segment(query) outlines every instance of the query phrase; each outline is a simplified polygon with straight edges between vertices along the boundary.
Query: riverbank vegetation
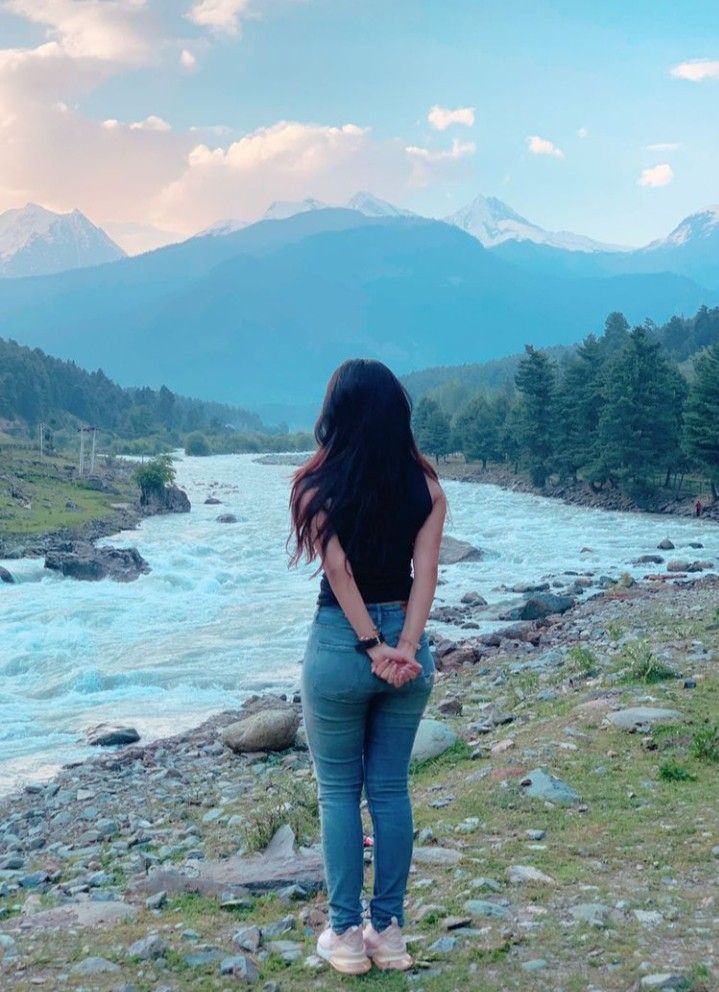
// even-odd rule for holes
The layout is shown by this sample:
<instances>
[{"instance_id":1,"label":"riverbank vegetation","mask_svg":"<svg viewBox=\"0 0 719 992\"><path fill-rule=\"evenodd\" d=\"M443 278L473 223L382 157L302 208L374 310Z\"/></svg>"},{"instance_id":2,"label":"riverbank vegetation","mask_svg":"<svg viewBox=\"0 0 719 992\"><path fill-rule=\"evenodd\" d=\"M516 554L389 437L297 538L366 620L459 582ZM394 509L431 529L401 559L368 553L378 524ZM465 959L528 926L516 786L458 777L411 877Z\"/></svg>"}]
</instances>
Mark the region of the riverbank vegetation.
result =
<instances>
[{"instance_id":1,"label":"riverbank vegetation","mask_svg":"<svg viewBox=\"0 0 719 992\"><path fill-rule=\"evenodd\" d=\"M719 310L702 310L688 322L676 317L661 329L648 325L631 329L621 313L609 314L602 336L589 335L576 349L557 358L530 345L515 365L513 382L498 390L472 391L462 379L448 380L420 398L415 409L415 429L421 448L438 458L459 451L470 461L511 465L515 472L525 469L535 487L543 487L552 478L560 481L583 479L596 491L621 488L639 503L661 488L675 493L708 490L716 500L719 481Z\"/></svg>"}]
</instances>

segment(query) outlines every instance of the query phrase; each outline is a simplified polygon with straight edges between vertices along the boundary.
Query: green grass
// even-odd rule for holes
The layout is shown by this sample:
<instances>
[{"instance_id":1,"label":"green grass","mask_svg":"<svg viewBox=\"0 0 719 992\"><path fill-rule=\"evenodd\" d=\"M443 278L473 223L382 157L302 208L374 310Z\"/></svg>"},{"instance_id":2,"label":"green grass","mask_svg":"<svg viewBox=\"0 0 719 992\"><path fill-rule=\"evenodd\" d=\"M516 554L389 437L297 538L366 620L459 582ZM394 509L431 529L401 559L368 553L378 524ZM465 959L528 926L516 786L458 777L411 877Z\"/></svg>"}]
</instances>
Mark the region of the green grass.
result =
<instances>
[{"instance_id":1,"label":"green grass","mask_svg":"<svg viewBox=\"0 0 719 992\"><path fill-rule=\"evenodd\" d=\"M620 659L626 667L625 681L649 684L676 678L677 672L660 662L655 656L648 640L638 640L625 645Z\"/></svg>"},{"instance_id":2,"label":"green grass","mask_svg":"<svg viewBox=\"0 0 719 992\"><path fill-rule=\"evenodd\" d=\"M694 734L691 746L691 751L692 755L702 761L715 763L719 762L719 724L714 724L698 731Z\"/></svg>"}]
</instances>

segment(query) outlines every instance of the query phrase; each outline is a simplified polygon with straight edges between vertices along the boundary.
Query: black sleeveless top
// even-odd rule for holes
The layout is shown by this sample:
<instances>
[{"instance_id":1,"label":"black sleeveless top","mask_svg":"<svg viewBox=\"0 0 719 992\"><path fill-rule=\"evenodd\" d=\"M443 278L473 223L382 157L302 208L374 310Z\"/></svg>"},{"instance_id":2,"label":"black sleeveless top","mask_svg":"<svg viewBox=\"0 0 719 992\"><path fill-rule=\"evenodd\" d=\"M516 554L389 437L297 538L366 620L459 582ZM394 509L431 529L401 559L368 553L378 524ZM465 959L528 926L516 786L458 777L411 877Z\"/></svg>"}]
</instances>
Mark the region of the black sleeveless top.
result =
<instances>
[{"instance_id":1,"label":"black sleeveless top","mask_svg":"<svg viewBox=\"0 0 719 992\"><path fill-rule=\"evenodd\" d=\"M372 535L355 535L355 543L360 549L369 548L366 555L361 550L349 556L350 565L364 603L387 602L408 599L412 584L411 563L414 544L416 536L432 509L432 500L424 470L417 462L413 461L408 466L404 489L404 498L401 511L392 522L390 538L384 542L384 562L380 565L375 554L371 551ZM329 515L337 537L345 550L349 545L349 535L354 532L355 520L350 506L340 519L336 519L329 510ZM317 605L339 605L326 576L323 571L321 579Z\"/></svg>"}]
</instances>

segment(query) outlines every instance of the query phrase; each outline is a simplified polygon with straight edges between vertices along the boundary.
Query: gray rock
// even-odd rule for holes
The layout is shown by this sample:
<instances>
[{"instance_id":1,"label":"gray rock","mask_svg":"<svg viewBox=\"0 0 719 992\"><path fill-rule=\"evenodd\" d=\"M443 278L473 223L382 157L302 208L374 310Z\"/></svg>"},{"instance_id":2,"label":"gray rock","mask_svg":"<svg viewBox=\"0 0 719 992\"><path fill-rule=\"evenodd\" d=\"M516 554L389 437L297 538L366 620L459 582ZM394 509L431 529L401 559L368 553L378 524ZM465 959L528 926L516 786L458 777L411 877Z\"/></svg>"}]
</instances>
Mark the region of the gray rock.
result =
<instances>
[{"instance_id":1,"label":"gray rock","mask_svg":"<svg viewBox=\"0 0 719 992\"><path fill-rule=\"evenodd\" d=\"M675 548L675 546L669 538L665 538L656 546L660 550L671 550Z\"/></svg>"},{"instance_id":2,"label":"gray rock","mask_svg":"<svg viewBox=\"0 0 719 992\"><path fill-rule=\"evenodd\" d=\"M535 867L523 865L513 865L507 871L508 879L510 883L515 885L528 884L555 885L555 880Z\"/></svg>"},{"instance_id":3,"label":"gray rock","mask_svg":"<svg viewBox=\"0 0 719 992\"><path fill-rule=\"evenodd\" d=\"M522 963L521 966L522 970L526 972L533 972L543 970L547 968L547 961L544 959L538 958L536 959L532 959Z\"/></svg>"},{"instance_id":4,"label":"gray rock","mask_svg":"<svg viewBox=\"0 0 719 992\"><path fill-rule=\"evenodd\" d=\"M237 523L238 519L235 514L228 513L224 513L216 516L216 521L220 523L227 524Z\"/></svg>"},{"instance_id":5,"label":"gray rock","mask_svg":"<svg viewBox=\"0 0 719 992\"><path fill-rule=\"evenodd\" d=\"M71 973L75 975L88 976L103 974L115 974L121 971L120 967L116 964L108 960L101 957L88 957L79 962L72 967Z\"/></svg>"},{"instance_id":6,"label":"gray rock","mask_svg":"<svg viewBox=\"0 0 719 992\"><path fill-rule=\"evenodd\" d=\"M441 541L439 557L439 564L447 565L454 564L464 561L477 561L481 560L483 556L481 550L477 548L465 541L454 538L448 535L443 535Z\"/></svg>"},{"instance_id":7,"label":"gray rock","mask_svg":"<svg viewBox=\"0 0 719 992\"><path fill-rule=\"evenodd\" d=\"M466 593L462 596L460 601L461 603L475 606L484 606L488 605L486 599L476 591L471 591Z\"/></svg>"},{"instance_id":8,"label":"gray rock","mask_svg":"<svg viewBox=\"0 0 719 992\"><path fill-rule=\"evenodd\" d=\"M243 980L248 983L253 983L257 981L259 977L259 973L253 962L244 955L237 955L223 958L220 963L220 974L225 975L230 975Z\"/></svg>"},{"instance_id":9,"label":"gray rock","mask_svg":"<svg viewBox=\"0 0 719 992\"><path fill-rule=\"evenodd\" d=\"M487 900L480 900L472 899L466 901L463 905L465 910L473 917L483 917L500 919L504 919L509 916L509 912L505 907Z\"/></svg>"},{"instance_id":10,"label":"gray rock","mask_svg":"<svg viewBox=\"0 0 719 992\"><path fill-rule=\"evenodd\" d=\"M681 992L690 988L691 984L688 979L680 975L669 973L656 973L642 977L639 984L641 989L656 990L665 990L665 992Z\"/></svg>"},{"instance_id":11,"label":"gray rock","mask_svg":"<svg viewBox=\"0 0 719 992\"><path fill-rule=\"evenodd\" d=\"M411 754L411 762L421 762L439 756L455 744L457 740L457 734L449 725L441 721L427 718L423 718L420 722L415 739Z\"/></svg>"},{"instance_id":12,"label":"gray rock","mask_svg":"<svg viewBox=\"0 0 719 992\"><path fill-rule=\"evenodd\" d=\"M145 899L145 907L150 910L158 910L164 907L167 901L167 895L166 891L162 890Z\"/></svg>"},{"instance_id":13,"label":"gray rock","mask_svg":"<svg viewBox=\"0 0 719 992\"><path fill-rule=\"evenodd\" d=\"M93 746L107 746L126 745L134 743L140 740L140 736L135 728L105 724L101 724L87 731L86 737L87 743Z\"/></svg>"},{"instance_id":14,"label":"gray rock","mask_svg":"<svg viewBox=\"0 0 719 992\"><path fill-rule=\"evenodd\" d=\"M96 547L88 542L65 542L46 554L44 567L50 570L58 571L65 576L86 581L97 581L108 578L121 582L131 582L150 571L150 566L135 548Z\"/></svg>"},{"instance_id":15,"label":"gray rock","mask_svg":"<svg viewBox=\"0 0 719 992\"><path fill-rule=\"evenodd\" d=\"M454 950L457 945L458 941L456 937L448 936L442 936L435 941L429 946L428 951L433 954L447 954Z\"/></svg>"},{"instance_id":16,"label":"gray rock","mask_svg":"<svg viewBox=\"0 0 719 992\"><path fill-rule=\"evenodd\" d=\"M128 947L128 956L142 960L154 960L164 956L168 949L166 944L157 934L151 934L136 941Z\"/></svg>"},{"instance_id":17,"label":"gray rock","mask_svg":"<svg viewBox=\"0 0 719 992\"><path fill-rule=\"evenodd\" d=\"M646 732L655 724L675 721L682 719L682 715L678 710L641 706L622 709L608 713L606 719L610 723L617 727L630 731Z\"/></svg>"},{"instance_id":18,"label":"gray rock","mask_svg":"<svg viewBox=\"0 0 719 992\"><path fill-rule=\"evenodd\" d=\"M609 910L607 906L600 903L582 903L570 908L570 915L579 922L583 922L598 927L604 927Z\"/></svg>"},{"instance_id":19,"label":"gray rock","mask_svg":"<svg viewBox=\"0 0 719 992\"><path fill-rule=\"evenodd\" d=\"M413 852L413 859L416 863L445 866L451 866L455 865L460 861L462 856L460 851L454 849L435 846L422 847L415 846Z\"/></svg>"},{"instance_id":20,"label":"gray rock","mask_svg":"<svg viewBox=\"0 0 719 992\"><path fill-rule=\"evenodd\" d=\"M233 936L232 940L239 947L254 954L259 948L261 940L261 933L259 928L254 925L248 925L237 931Z\"/></svg>"},{"instance_id":21,"label":"gray rock","mask_svg":"<svg viewBox=\"0 0 719 992\"><path fill-rule=\"evenodd\" d=\"M13 584L15 581L11 573L4 567L0 566L0 582L9 584Z\"/></svg>"},{"instance_id":22,"label":"gray rock","mask_svg":"<svg viewBox=\"0 0 719 992\"><path fill-rule=\"evenodd\" d=\"M541 768L536 768L530 772L522 782L525 794L531 797L561 805L569 806L579 801L581 797L573 788L554 775Z\"/></svg>"},{"instance_id":23,"label":"gray rock","mask_svg":"<svg viewBox=\"0 0 719 992\"><path fill-rule=\"evenodd\" d=\"M299 713L292 707L262 710L226 727L222 734L223 743L237 753L264 751L282 751L292 746L300 721Z\"/></svg>"}]
</instances>

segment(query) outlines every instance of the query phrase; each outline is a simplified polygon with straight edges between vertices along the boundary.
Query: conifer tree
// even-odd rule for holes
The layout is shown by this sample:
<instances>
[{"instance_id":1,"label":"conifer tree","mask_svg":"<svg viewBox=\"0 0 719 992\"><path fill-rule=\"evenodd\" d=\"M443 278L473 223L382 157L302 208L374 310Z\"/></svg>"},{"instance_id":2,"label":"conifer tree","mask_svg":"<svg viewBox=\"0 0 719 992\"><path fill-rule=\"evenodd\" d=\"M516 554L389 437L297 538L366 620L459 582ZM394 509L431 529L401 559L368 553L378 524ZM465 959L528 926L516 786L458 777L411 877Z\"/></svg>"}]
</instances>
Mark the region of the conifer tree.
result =
<instances>
[{"instance_id":1,"label":"conifer tree","mask_svg":"<svg viewBox=\"0 0 719 992\"><path fill-rule=\"evenodd\" d=\"M424 451L438 458L449 453L451 436L450 421L448 416L444 414L437 403L429 397L423 397L419 402L414 412L414 432L419 447Z\"/></svg>"},{"instance_id":2,"label":"conifer tree","mask_svg":"<svg viewBox=\"0 0 719 992\"><path fill-rule=\"evenodd\" d=\"M515 379L516 386L523 396L522 435L523 447L527 454L531 477L534 485L544 486L551 469L551 461L554 453L555 433L556 372L554 364L540 351L527 344L525 357L520 362Z\"/></svg>"},{"instance_id":3,"label":"conifer tree","mask_svg":"<svg viewBox=\"0 0 719 992\"><path fill-rule=\"evenodd\" d=\"M688 452L709 470L713 496L717 499L717 484L719 480L719 342L713 345L700 355L695 364L695 377L688 397L685 416L685 442Z\"/></svg>"}]
</instances>

